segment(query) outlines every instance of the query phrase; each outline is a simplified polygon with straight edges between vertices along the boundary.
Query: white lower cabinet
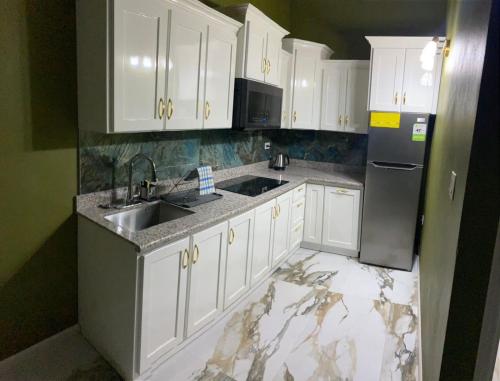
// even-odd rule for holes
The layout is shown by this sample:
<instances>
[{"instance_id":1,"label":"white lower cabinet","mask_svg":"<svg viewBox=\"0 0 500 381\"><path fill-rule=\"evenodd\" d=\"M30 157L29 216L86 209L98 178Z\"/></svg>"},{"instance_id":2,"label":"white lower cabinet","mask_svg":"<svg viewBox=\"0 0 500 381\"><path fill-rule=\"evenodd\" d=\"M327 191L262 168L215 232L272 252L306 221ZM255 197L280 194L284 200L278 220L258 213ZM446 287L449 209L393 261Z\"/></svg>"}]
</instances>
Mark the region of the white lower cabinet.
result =
<instances>
[{"instance_id":1,"label":"white lower cabinet","mask_svg":"<svg viewBox=\"0 0 500 381\"><path fill-rule=\"evenodd\" d=\"M302 247L345 255L352 256L358 256L359 248L359 230L361 210L361 191L357 190L335 187L307 184L304 235Z\"/></svg>"},{"instance_id":2,"label":"white lower cabinet","mask_svg":"<svg viewBox=\"0 0 500 381\"><path fill-rule=\"evenodd\" d=\"M190 261L190 270L188 296L187 302L186 333L188 337L215 319L215 317L223 310L223 270L225 267L227 243L227 221L211 228L195 234L192 237L192 247Z\"/></svg>"},{"instance_id":3,"label":"white lower cabinet","mask_svg":"<svg viewBox=\"0 0 500 381\"><path fill-rule=\"evenodd\" d=\"M271 259L273 244L274 216L275 204L275 200L272 200L256 208L254 212L255 214L254 224L253 247L251 266L251 284L254 284L264 277L269 273L271 264Z\"/></svg>"},{"instance_id":4,"label":"white lower cabinet","mask_svg":"<svg viewBox=\"0 0 500 381\"><path fill-rule=\"evenodd\" d=\"M142 257L142 295L142 305L140 325L141 333L139 345L139 373L144 372L154 361L183 341L184 319L189 259L189 237L185 239L158 249Z\"/></svg>"},{"instance_id":5,"label":"white lower cabinet","mask_svg":"<svg viewBox=\"0 0 500 381\"><path fill-rule=\"evenodd\" d=\"M292 195L292 191L280 196L276 200L276 205L274 213L273 245L272 256L272 266L276 265L287 255L289 248L289 232L290 214Z\"/></svg>"},{"instance_id":6,"label":"white lower cabinet","mask_svg":"<svg viewBox=\"0 0 500 381\"><path fill-rule=\"evenodd\" d=\"M322 246L334 249L343 249L356 252L357 254L358 248L359 217L360 191L336 187L325 187L323 223Z\"/></svg>"},{"instance_id":7,"label":"white lower cabinet","mask_svg":"<svg viewBox=\"0 0 500 381\"><path fill-rule=\"evenodd\" d=\"M310 248L317 249L321 246L323 222L323 211L324 189L324 185L307 184L306 191L306 199L305 218L304 235L303 239L305 243L312 245Z\"/></svg>"},{"instance_id":8,"label":"white lower cabinet","mask_svg":"<svg viewBox=\"0 0 500 381\"><path fill-rule=\"evenodd\" d=\"M239 299L250 287L250 259L252 252L252 248L254 224L254 211L250 211L234 218L229 221L227 254L225 275L224 308L226 308Z\"/></svg>"}]
</instances>

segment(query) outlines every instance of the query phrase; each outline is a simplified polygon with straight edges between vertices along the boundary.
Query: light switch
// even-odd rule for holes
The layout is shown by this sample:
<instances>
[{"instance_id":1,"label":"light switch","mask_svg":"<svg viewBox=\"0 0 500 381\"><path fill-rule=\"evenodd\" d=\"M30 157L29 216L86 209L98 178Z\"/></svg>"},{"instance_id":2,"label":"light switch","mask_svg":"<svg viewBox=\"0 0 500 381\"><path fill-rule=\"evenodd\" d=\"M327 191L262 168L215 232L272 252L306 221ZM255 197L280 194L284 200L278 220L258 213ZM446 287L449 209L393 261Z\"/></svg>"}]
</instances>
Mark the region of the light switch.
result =
<instances>
[{"instance_id":1,"label":"light switch","mask_svg":"<svg viewBox=\"0 0 500 381\"><path fill-rule=\"evenodd\" d=\"M450 200L452 200L454 199L455 187L457 174L453 171L451 171L450 180L449 182L448 193Z\"/></svg>"}]
</instances>

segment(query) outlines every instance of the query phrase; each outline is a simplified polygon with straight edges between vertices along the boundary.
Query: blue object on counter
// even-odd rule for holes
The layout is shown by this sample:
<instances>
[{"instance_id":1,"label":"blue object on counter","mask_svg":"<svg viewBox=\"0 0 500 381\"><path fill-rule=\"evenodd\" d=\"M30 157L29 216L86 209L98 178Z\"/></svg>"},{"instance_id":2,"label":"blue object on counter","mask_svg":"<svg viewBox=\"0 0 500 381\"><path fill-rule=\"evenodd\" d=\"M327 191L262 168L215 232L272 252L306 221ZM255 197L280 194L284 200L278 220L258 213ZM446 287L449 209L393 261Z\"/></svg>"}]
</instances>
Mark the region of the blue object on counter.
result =
<instances>
[{"instance_id":1,"label":"blue object on counter","mask_svg":"<svg viewBox=\"0 0 500 381\"><path fill-rule=\"evenodd\" d=\"M205 167L201 167L197 168L199 180L199 189L200 195L204 195L214 193L215 191L215 186L213 177L212 168L209 166L203 166Z\"/></svg>"}]
</instances>

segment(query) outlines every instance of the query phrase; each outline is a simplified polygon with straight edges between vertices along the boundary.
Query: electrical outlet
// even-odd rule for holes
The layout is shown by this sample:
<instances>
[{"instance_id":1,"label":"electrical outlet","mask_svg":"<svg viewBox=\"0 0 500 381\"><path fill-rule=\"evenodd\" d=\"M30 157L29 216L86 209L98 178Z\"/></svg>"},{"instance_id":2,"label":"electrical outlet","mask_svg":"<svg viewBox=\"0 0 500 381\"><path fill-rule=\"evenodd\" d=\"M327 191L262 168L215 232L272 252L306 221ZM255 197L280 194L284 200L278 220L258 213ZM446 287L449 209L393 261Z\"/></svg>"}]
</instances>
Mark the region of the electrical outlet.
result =
<instances>
[{"instance_id":1,"label":"electrical outlet","mask_svg":"<svg viewBox=\"0 0 500 381\"><path fill-rule=\"evenodd\" d=\"M269 150L271 147L271 143L269 142L265 142L264 144L264 148L265 150Z\"/></svg>"},{"instance_id":2,"label":"electrical outlet","mask_svg":"<svg viewBox=\"0 0 500 381\"><path fill-rule=\"evenodd\" d=\"M453 202L454 197L456 181L457 174L453 171L451 171L450 179L449 183L448 192L449 197Z\"/></svg>"}]
</instances>

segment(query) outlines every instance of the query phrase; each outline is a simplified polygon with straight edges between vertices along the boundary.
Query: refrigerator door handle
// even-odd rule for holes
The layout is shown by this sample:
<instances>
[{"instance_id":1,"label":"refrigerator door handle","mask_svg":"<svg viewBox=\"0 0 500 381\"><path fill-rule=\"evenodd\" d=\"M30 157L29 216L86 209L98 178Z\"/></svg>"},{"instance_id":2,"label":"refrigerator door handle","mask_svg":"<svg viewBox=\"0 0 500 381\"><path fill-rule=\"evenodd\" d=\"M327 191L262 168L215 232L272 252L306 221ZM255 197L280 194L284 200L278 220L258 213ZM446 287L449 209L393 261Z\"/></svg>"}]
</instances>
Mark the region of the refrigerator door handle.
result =
<instances>
[{"instance_id":1,"label":"refrigerator door handle","mask_svg":"<svg viewBox=\"0 0 500 381\"><path fill-rule=\"evenodd\" d=\"M419 166L412 164L400 164L384 162L373 161L373 162L368 163L377 168L390 169L395 170L399 170L412 171L419 167Z\"/></svg>"}]
</instances>

